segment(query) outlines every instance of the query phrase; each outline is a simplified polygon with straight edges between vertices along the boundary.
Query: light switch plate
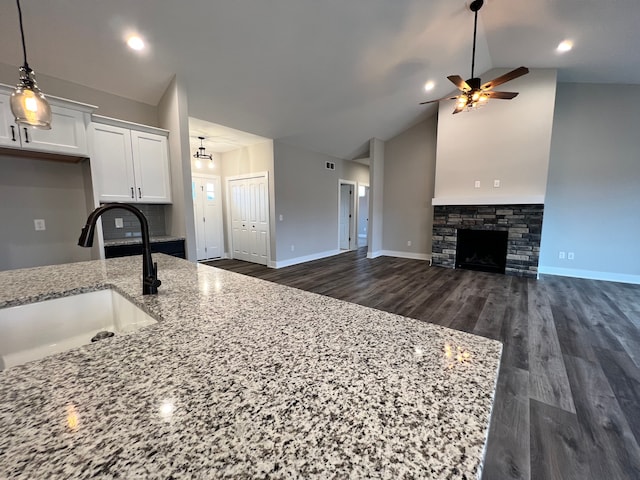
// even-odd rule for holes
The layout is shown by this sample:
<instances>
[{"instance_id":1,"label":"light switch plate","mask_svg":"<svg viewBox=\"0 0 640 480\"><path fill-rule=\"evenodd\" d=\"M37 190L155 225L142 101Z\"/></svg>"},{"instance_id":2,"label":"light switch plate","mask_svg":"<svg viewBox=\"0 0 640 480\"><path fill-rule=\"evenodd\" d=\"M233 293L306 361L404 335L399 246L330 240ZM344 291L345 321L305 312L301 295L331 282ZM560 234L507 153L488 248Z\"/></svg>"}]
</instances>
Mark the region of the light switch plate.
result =
<instances>
[{"instance_id":1,"label":"light switch plate","mask_svg":"<svg viewBox=\"0 0 640 480\"><path fill-rule=\"evenodd\" d=\"M123 228L123 219L121 218L115 218L115 228Z\"/></svg>"},{"instance_id":2,"label":"light switch plate","mask_svg":"<svg viewBox=\"0 0 640 480\"><path fill-rule=\"evenodd\" d=\"M476 180L474 183L474 187L476 188L480 188L481 184L479 180Z\"/></svg>"},{"instance_id":3,"label":"light switch plate","mask_svg":"<svg viewBox=\"0 0 640 480\"><path fill-rule=\"evenodd\" d=\"M45 220L43 219L34 219L34 226L36 231L42 231L46 230Z\"/></svg>"}]
</instances>

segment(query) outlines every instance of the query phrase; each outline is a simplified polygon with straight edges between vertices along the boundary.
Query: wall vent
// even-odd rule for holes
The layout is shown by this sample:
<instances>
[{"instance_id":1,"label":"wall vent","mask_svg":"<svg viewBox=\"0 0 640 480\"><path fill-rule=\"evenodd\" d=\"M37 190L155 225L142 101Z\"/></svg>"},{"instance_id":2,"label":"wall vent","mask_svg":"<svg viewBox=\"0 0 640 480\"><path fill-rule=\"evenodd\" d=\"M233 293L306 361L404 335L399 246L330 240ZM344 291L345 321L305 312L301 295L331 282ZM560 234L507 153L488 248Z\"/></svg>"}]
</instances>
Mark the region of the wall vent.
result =
<instances>
[{"instance_id":1,"label":"wall vent","mask_svg":"<svg viewBox=\"0 0 640 480\"><path fill-rule=\"evenodd\" d=\"M335 163L333 162L326 162L325 167L329 170L335 170Z\"/></svg>"}]
</instances>

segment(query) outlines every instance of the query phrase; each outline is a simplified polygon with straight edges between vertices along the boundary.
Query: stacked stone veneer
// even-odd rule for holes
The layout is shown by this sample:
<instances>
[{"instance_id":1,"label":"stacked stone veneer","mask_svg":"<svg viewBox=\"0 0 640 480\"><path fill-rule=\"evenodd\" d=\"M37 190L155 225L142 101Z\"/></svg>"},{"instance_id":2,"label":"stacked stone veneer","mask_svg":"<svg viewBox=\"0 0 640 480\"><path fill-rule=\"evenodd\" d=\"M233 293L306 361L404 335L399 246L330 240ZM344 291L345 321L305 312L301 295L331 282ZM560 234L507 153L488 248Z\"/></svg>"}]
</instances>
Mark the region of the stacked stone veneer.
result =
<instances>
[{"instance_id":1,"label":"stacked stone veneer","mask_svg":"<svg viewBox=\"0 0 640 480\"><path fill-rule=\"evenodd\" d=\"M525 276L534 278L537 276L544 205L539 204L515 205L487 205L483 206L469 205L434 206L434 215L432 251L432 265L455 268L455 263L457 240L457 229L487 230L494 231L508 231L508 237L506 265L505 273L509 275Z\"/></svg>"}]
</instances>

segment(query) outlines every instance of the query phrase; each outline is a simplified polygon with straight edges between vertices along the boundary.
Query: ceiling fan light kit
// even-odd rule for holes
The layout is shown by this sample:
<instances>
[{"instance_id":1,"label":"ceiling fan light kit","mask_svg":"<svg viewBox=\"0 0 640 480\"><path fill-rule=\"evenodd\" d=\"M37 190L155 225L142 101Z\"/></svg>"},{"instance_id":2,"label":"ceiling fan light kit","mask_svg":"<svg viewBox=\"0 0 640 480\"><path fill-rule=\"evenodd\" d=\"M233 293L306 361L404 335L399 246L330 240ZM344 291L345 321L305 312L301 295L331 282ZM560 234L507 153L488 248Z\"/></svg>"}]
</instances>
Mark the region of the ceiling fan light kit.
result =
<instances>
[{"instance_id":1,"label":"ceiling fan light kit","mask_svg":"<svg viewBox=\"0 0 640 480\"><path fill-rule=\"evenodd\" d=\"M526 74L530 71L525 67L520 67L513 70L486 83L482 84L480 78L474 76L475 70L475 57L476 45L478 12L484 3L484 0L475 0L469 4L469 8L474 14L474 23L471 76L466 82L462 77L455 75L451 75L447 77L462 93L456 96L442 98L430 101L422 102L420 105L439 102L442 100L456 100L456 105L453 114L463 111L469 111L481 107L487 103L490 98L510 100L519 94L516 92L500 92L491 90L495 87Z\"/></svg>"}]
</instances>

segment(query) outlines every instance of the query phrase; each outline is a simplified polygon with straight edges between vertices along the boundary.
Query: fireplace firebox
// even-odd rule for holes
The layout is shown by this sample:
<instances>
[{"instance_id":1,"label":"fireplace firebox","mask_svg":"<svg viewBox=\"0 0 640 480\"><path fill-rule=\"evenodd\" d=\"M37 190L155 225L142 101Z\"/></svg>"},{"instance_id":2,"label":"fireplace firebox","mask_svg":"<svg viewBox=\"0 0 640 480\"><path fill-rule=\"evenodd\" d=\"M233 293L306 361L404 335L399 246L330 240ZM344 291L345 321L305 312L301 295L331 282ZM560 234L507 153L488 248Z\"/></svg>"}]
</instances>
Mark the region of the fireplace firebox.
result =
<instances>
[{"instance_id":1,"label":"fireplace firebox","mask_svg":"<svg viewBox=\"0 0 640 480\"><path fill-rule=\"evenodd\" d=\"M491 230L457 229L456 258L455 264L456 268L504 274L506 265L508 235L507 231Z\"/></svg>"}]
</instances>

